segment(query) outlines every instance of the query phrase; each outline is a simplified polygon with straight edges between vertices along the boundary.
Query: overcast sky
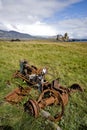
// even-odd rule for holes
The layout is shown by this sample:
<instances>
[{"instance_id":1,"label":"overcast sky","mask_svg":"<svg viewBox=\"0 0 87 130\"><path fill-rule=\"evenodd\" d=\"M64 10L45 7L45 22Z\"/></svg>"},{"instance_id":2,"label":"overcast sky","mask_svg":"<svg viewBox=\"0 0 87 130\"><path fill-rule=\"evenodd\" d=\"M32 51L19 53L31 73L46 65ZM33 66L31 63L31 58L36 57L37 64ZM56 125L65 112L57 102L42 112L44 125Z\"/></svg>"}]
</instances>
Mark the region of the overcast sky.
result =
<instances>
[{"instance_id":1,"label":"overcast sky","mask_svg":"<svg viewBox=\"0 0 87 130\"><path fill-rule=\"evenodd\" d=\"M25 33L28 33L32 35L50 36L59 34L63 34L66 32L68 33L71 38L87 38L87 0L0 0L0 29L5 30L13 30Z\"/></svg>"}]
</instances>

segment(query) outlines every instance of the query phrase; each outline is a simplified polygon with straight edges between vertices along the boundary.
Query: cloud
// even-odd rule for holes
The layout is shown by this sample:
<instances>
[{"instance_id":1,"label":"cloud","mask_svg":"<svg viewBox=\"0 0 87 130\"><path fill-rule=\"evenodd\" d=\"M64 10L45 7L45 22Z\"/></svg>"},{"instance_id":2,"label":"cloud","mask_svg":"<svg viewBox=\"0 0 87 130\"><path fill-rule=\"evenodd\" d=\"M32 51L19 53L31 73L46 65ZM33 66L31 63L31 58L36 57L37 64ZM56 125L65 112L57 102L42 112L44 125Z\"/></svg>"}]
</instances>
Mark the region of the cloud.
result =
<instances>
[{"instance_id":1,"label":"cloud","mask_svg":"<svg viewBox=\"0 0 87 130\"><path fill-rule=\"evenodd\" d=\"M41 20L45 17L49 17L55 12L57 1L55 0L49 0L51 1L47 0L42 1L40 0L32 0L34 1L30 0L12 0L14 1L10 0L3 0L2 3L2 9L0 15L0 19L5 20L9 22L19 22L21 21L23 23L30 23L35 21L33 20Z\"/></svg>"},{"instance_id":2,"label":"cloud","mask_svg":"<svg viewBox=\"0 0 87 130\"><path fill-rule=\"evenodd\" d=\"M6 28L6 30L9 30L9 27L11 31L12 30L18 31L23 33L27 33L33 35L35 35L39 36L37 35L42 36L52 36L56 34L57 33L55 29L54 30L54 26L53 28L52 26L45 23L41 23L40 21L35 22L37 23L29 24L24 24L26 25L22 24L15 24L17 25L11 24L6 24L8 23L4 24L4 28Z\"/></svg>"},{"instance_id":3,"label":"cloud","mask_svg":"<svg viewBox=\"0 0 87 130\"><path fill-rule=\"evenodd\" d=\"M70 4L75 3L80 1L82 0L0 0L1 6L2 7L0 13L0 20L4 20L8 22L19 23L17 22L21 23L19 22L25 23L29 23L33 22L37 20L41 21L45 18L50 17L57 11L57 12L61 10L62 10L70 5Z\"/></svg>"},{"instance_id":4,"label":"cloud","mask_svg":"<svg viewBox=\"0 0 87 130\"><path fill-rule=\"evenodd\" d=\"M71 36L69 37L76 38L86 38L87 36L87 17L83 18L85 19L81 18L77 18L64 20L58 22L53 25L54 27L55 29L56 27L56 32L58 29L58 33L64 34L66 32Z\"/></svg>"},{"instance_id":5,"label":"cloud","mask_svg":"<svg viewBox=\"0 0 87 130\"><path fill-rule=\"evenodd\" d=\"M0 11L2 8L2 2L0 0Z\"/></svg>"},{"instance_id":6,"label":"cloud","mask_svg":"<svg viewBox=\"0 0 87 130\"><path fill-rule=\"evenodd\" d=\"M57 22L54 17L54 23L50 22L47 23L45 20L46 18L50 20L54 15L56 13L60 14L59 13L59 12L67 8L71 5L79 2L84 0L0 0L0 29L13 30L22 32L29 33L33 35L55 35L58 33L63 33L66 31L70 33L70 36L74 37L75 32L79 38L80 34L82 33L78 34L78 33L80 30L80 25L75 24L77 23L81 23L81 29L84 35L84 31L86 33L85 28L85 26L87 26L84 22L82 23L80 19L72 19L70 20L69 18L66 20L59 21ZM86 23L86 18L85 21ZM86 34L85 35L87 36Z\"/></svg>"}]
</instances>

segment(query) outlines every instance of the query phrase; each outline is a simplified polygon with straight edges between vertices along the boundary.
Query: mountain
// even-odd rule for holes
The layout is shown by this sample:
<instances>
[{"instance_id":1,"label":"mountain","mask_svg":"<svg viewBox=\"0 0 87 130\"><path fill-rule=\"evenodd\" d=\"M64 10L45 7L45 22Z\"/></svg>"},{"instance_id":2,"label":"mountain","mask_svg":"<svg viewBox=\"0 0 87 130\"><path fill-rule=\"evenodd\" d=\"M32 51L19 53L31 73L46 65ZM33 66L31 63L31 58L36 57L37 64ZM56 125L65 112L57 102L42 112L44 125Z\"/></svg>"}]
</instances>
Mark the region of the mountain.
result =
<instances>
[{"instance_id":1,"label":"mountain","mask_svg":"<svg viewBox=\"0 0 87 130\"><path fill-rule=\"evenodd\" d=\"M0 39L30 39L35 38L35 37L28 34L22 33L15 31L8 31L0 30Z\"/></svg>"},{"instance_id":2,"label":"mountain","mask_svg":"<svg viewBox=\"0 0 87 130\"><path fill-rule=\"evenodd\" d=\"M46 39L51 40L56 40L57 36L56 35L54 36L33 36L25 33L21 33L16 31L8 31L0 30L0 39L3 40L14 40L12 41L17 40L17 41L20 40L24 40L35 39L39 39L43 40L45 39L48 40ZM75 38L71 39L70 37L69 41L71 42L76 41L87 41L87 39L77 39Z\"/></svg>"}]
</instances>

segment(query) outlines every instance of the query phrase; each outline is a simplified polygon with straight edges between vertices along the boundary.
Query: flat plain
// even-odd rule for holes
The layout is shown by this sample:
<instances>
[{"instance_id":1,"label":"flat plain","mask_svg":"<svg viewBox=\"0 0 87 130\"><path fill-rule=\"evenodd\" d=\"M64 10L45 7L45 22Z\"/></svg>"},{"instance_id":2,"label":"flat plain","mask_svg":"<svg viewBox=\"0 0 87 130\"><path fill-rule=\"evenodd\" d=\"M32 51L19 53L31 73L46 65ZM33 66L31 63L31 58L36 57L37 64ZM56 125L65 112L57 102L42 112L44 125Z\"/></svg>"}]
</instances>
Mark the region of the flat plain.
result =
<instances>
[{"instance_id":1,"label":"flat plain","mask_svg":"<svg viewBox=\"0 0 87 130\"><path fill-rule=\"evenodd\" d=\"M11 126L12 129L17 130L53 130L52 126L50 126L49 122L40 116L36 119L33 117L24 112L23 105L29 98L37 99L39 95L38 90L32 88L32 90L28 96L18 104L14 105L7 103L4 99L5 96L16 88L18 84L20 84L24 87L28 85L20 79L15 79L12 77L15 71L20 69L19 68L19 61L23 59L26 59L29 63L38 67L39 68L47 67L49 72L54 76L49 76L48 75L47 80L51 81L56 78L60 78L60 84L65 87L70 87L72 84L77 83L82 87L83 91L84 92L77 92L70 95L68 104L65 107L65 111L63 116L60 122L56 122L62 129L63 130L86 130L87 128L87 42L60 42L45 40L31 40L29 41L12 42L10 41L0 41L0 126L4 125ZM51 113L55 113L56 110L56 106L50 106L45 109ZM10 85L7 84L7 81L10 81Z\"/></svg>"}]
</instances>

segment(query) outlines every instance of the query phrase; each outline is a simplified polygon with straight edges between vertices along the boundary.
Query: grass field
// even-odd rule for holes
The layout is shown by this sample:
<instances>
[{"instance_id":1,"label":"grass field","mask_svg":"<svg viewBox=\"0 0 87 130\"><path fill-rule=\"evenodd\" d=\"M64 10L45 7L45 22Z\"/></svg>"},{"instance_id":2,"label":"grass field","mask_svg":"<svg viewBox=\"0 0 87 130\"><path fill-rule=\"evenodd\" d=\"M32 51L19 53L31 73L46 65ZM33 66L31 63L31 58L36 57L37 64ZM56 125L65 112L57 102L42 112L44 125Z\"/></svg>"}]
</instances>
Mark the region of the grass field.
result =
<instances>
[{"instance_id":1,"label":"grass field","mask_svg":"<svg viewBox=\"0 0 87 130\"><path fill-rule=\"evenodd\" d=\"M36 41L24 41L18 42L0 41L0 126L2 125L6 125L11 126L16 130L53 130L52 126L50 126L48 122L40 116L36 119L32 117L23 111L23 105L26 100L30 97L37 99L38 95L37 91L33 89L32 90L29 96L26 97L20 104L16 105L12 105L6 102L5 103L4 97L15 88L17 87L17 84L21 84L22 86L26 86L26 83L24 83L19 79L13 79L12 76L15 71L19 69L19 60L22 59L26 59L30 62L29 63L34 65L38 67L47 67L49 72L55 76L53 77L47 77L49 81L51 81L55 78L60 78L60 84L66 87L70 87L73 83L78 83L85 90L81 93L82 92L77 92L73 94L69 97L69 101L67 106L65 108L65 112L63 117L61 121L56 123L63 129L61 130L87 130L87 44L86 42L80 43L81 42L75 43L69 43L71 42L65 43L61 43L53 41L47 41L43 40L43 41L38 40ZM57 110L54 106L52 110L51 107L48 107L47 110L49 109L50 112ZM11 84L10 86L6 86L8 85L6 84L7 80L9 80Z\"/></svg>"}]
</instances>

